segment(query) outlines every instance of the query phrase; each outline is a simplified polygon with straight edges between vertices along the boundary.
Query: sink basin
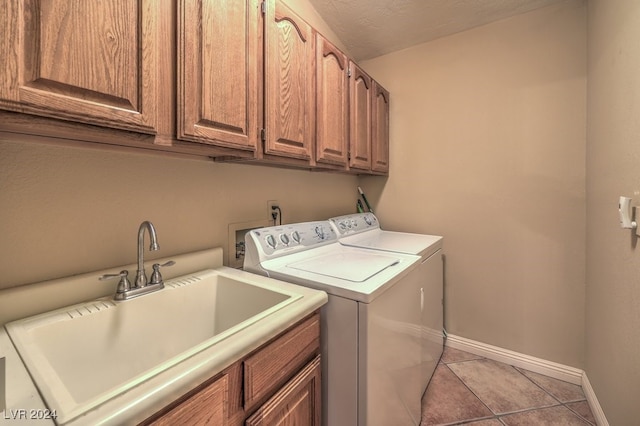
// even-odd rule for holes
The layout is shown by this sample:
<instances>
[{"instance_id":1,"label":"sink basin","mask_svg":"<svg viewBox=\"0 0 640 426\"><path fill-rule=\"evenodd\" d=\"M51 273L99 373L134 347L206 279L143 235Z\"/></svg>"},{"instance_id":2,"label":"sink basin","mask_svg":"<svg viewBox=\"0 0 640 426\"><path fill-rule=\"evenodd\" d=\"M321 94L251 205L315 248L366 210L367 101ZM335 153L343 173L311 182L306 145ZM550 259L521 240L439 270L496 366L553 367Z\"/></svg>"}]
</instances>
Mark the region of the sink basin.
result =
<instances>
[{"instance_id":1,"label":"sink basin","mask_svg":"<svg viewBox=\"0 0 640 426\"><path fill-rule=\"evenodd\" d=\"M105 298L53 311L7 324L6 328L13 342L50 409L56 411L59 423L63 423L137 385L199 352L212 347L303 296L279 289L239 280L221 270L209 270L167 281L163 290L126 301L118 302Z\"/></svg>"}]
</instances>

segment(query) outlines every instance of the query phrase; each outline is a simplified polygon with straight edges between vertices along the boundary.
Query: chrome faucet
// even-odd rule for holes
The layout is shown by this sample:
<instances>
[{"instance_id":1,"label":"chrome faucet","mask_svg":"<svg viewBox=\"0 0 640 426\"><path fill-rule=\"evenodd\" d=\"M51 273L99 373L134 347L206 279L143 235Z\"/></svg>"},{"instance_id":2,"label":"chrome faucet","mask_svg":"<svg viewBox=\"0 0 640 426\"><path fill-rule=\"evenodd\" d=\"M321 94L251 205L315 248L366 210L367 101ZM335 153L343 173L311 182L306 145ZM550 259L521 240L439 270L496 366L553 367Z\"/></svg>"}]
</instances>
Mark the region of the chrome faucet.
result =
<instances>
[{"instance_id":1,"label":"chrome faucet","mask_svg":"<svg viewBox=\"0 0 640 426\"><path fill-rule=\"evenodd\" d=\"M101 280L120 278L114 298L116 300L125 300L164 288L164 283L159 268L175 265L175 261L168 261L161 265L157 264L153 264L153 273L148 283L144 267L144 237L145 229L148 231L150 240L150 251L160 250L155 229L152 223L148 221L141 222L138 232L138 244L137 273L133 286L128 279L128 271L124 270L117 274L106 274L98 278Z\"/></svg>"},{"instance_id":2,"label":"chrome faucet","mask_svg":"<svg viewBox=\"0 0 640 426\"><path fill-rule=\"evenodd\" d=\"M138 240L137 247L138 251L137 260L137 269L135 283L135 287L138 288L146 287L148 283L144 267L144 251L143 247L144 243L144 234L145 229L148 230L150 241L149 251L156 251L160 249L157 239L157 235L154 227L152 223L148 221L141 222L138 232Z\"/></svg>"}]
</instances>

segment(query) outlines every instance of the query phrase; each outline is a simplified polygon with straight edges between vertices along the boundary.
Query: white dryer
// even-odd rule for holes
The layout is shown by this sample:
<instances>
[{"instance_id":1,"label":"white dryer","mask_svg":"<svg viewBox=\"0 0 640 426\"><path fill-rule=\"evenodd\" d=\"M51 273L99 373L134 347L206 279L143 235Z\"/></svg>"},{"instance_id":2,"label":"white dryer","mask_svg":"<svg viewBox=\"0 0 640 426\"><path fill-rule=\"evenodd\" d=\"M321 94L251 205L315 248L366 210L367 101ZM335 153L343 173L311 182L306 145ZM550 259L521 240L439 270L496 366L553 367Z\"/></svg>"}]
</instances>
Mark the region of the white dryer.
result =
<instances>
[{"instance_id":1,"label":"white dryer","mask_svg":"<svg viewBox=\"0 0 640 426\"><path fill-rule=\"evenodd\" d=\"M375 253L399 253L416 255L422 257L417 274L421 275L422 284L420 288L421 296L422 324L422 356L421 395L425 390L442 354L444 342L443 329L443 266L442 255L443 237L432 235L398 232L382 230L376 216L369 212L341 216L328 219L338 235L339 242L344 246L362 248L371 250Z\"/></svg>"},{"instance_id":2,"label":"white dryer","mask_svg":"<svg viewBox=\"0 0 640 426\"><path fill-rule=\"evenodd\" d=\"M317 221L251 230L245 237L245 270L285 281L326 291L328 295L328 302L321 310L321 339L323 366L322 376L323 398L323 424L333 426L361 426L416 425L420 423L420 384L418 379L421 366L420 328L421 316L419 301L421 279L417 272L421 257L409 254L385 252L374 253L370 250L345 246L338 243L337 234L328 221Z\"/></svg>"}]
</instances>

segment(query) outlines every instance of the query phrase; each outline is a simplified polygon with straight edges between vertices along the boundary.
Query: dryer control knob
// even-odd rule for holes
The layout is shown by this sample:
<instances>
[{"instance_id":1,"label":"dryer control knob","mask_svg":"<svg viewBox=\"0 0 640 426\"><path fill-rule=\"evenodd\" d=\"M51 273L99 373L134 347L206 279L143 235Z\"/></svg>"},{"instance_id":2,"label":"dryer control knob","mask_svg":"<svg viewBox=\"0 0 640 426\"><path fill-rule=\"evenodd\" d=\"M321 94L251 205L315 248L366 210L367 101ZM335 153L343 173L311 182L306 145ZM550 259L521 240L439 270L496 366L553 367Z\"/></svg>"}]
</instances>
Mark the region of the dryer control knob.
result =
<instances>
[{"instance_id":1,"label":"dryer control knob","mask_svg":"<svg viewBox=\"0 0 640 426\"><path fill-rule=\"evenodd\" d=\"M285 234L281 234L280 236L280 240L284 245L288 246L290 242L289 237Z\"/></svg>"},{"instance_id":2,"label":"dryer control knob","mask_svg":"<svg viewBox=\"0 0 640 426\"><path fill-rule=\"evenodd\" d=\"M298 231L293 231L291 235L292 239L297 243L300 243L301 240L300 235Z\"/></svg>"}]
</instances>

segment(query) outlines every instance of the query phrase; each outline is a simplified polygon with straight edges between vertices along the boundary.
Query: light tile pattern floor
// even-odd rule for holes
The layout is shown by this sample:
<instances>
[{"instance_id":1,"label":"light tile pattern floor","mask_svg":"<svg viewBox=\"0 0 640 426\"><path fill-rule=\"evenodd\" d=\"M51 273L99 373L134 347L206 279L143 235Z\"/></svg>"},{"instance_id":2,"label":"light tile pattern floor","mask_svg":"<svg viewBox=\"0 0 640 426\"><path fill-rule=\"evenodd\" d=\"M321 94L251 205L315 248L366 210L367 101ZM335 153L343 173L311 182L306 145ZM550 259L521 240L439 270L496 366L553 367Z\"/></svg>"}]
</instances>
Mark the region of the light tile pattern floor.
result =
<instances>
[{"instance_id":1,"label":"light tile pattern floor","mask_svg":"<svg viewBox=\"0 0 640 426\"><path fill-rule=\"evenodd\" d=\"M542 425L591 426L596 424L581 387L576 385L511 366L458 350L446 347L432 379L422 400L422 417L421 426L450 425L495 426L538 426Z\"/></svg>"}]
</instances>

